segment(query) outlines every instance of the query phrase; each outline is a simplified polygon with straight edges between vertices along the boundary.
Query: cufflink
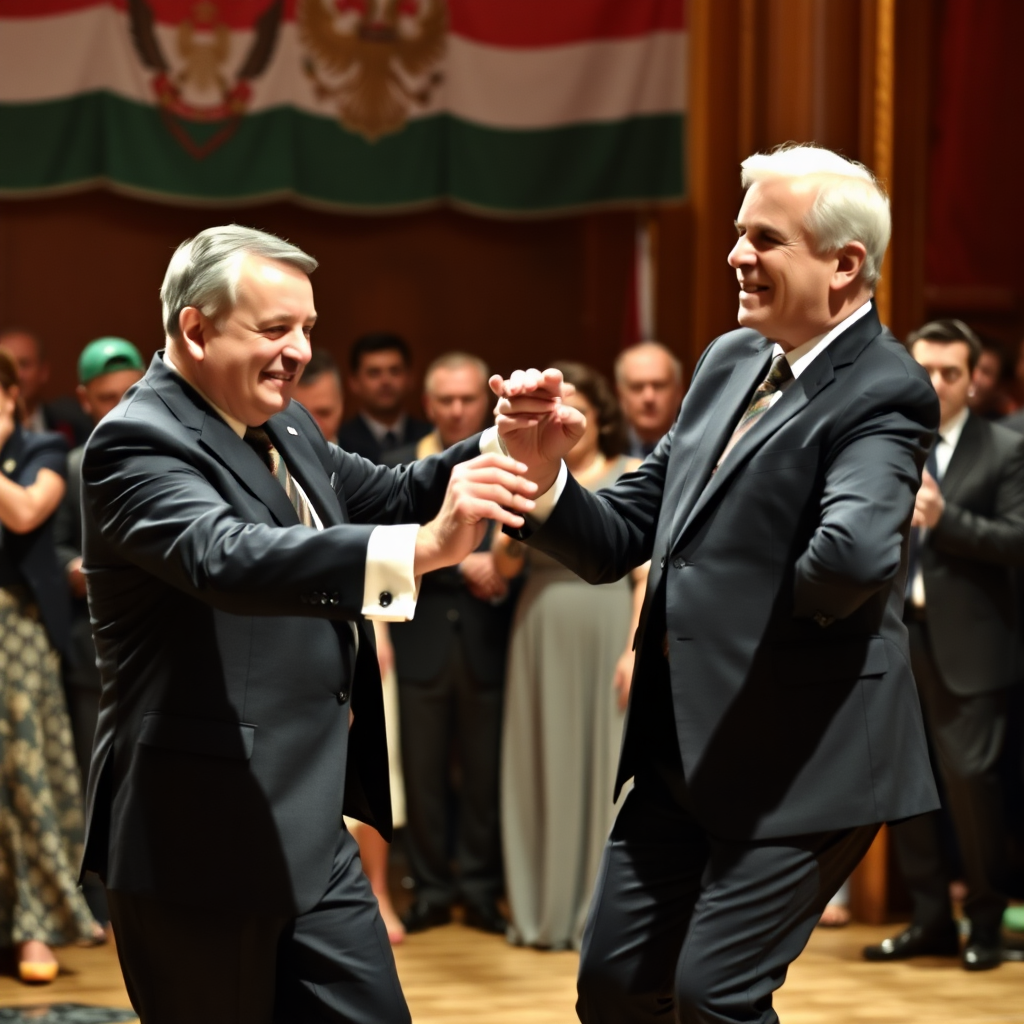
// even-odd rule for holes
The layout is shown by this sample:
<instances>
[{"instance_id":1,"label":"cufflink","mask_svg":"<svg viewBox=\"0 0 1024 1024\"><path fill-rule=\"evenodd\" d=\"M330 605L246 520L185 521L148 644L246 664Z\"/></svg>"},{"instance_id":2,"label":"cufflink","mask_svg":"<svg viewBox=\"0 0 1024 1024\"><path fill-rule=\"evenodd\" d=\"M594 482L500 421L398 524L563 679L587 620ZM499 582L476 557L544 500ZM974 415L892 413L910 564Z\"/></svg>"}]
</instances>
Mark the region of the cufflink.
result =
<instances>
[{"instance_id":1,"label":"cufflink","mask_svg":"<svg viewBox=\"0 0 1024 1024\"><path fill-rule=\"evenodd\" d=\"M286 427L288 433L297 436L299 432L295 428L291 426Z\"/></svg>"},{"instance_id":2,"label":"cufflink","mask_svg":"<svg viewBox=\"0 0 1024 1024\"><path fill-rule=\"evenodd\" d=\"M391 593L387 591L382 591L379 595L378 602L381 607L386 608L392 603L393 597Z\"/></svg>"},{"instance_id":3,"label":"cufflink","mask_svg":"<svg viewBox=\"0 0 1024 1024\"><path fill-rule=\"evenodd\" d=\"M834 617L828 616L820 612L816 612L813 617L813 620L819 627L824 628L830 625L835 621Z\"/></svg>"}]
</instances>

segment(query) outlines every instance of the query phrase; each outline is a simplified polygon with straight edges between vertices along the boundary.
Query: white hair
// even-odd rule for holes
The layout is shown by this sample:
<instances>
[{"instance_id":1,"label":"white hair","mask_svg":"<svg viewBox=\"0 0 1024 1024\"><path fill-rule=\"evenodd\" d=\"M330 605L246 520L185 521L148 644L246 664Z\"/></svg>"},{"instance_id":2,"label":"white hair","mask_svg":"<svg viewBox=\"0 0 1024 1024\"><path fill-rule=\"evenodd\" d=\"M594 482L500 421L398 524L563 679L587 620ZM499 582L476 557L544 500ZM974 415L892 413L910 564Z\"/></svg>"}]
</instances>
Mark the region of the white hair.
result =
<instances>
[{"instance_id":1,"label":"white hair","mask_svg":"<svg viewBox=\"0 0 1024 1024\"><path fill-rule=\"evenodd\" d=\"M879 278L883 259L891 234L891 219L889 199L881 185L869 169L861 163L848 160L829 150L813 145L788 144L769 153L756 153L742 162L741 184L745 190L758 181L774 178L817 178L818 192L805 223L820 252L835 253L854 240L864 244L867 254L860 278L873 289Z\"/></svg>"},{"instance_id":2,"label":"white hair","mask_svg":"<svg viewBox=\"0 0 1024 1024\"><path fill-rule=\"evenodd\" d=\"M234 305L238 280L244 258L251 255L286 263L310 275L318 265L317 260L292 244L266 232L233 224L206 229L180 245L171 258L160 291L165 332L170 339L180 336L179 319L182 309L192 306L199 309L210 318L219 316Z\"/></svg>"}]
</instances>

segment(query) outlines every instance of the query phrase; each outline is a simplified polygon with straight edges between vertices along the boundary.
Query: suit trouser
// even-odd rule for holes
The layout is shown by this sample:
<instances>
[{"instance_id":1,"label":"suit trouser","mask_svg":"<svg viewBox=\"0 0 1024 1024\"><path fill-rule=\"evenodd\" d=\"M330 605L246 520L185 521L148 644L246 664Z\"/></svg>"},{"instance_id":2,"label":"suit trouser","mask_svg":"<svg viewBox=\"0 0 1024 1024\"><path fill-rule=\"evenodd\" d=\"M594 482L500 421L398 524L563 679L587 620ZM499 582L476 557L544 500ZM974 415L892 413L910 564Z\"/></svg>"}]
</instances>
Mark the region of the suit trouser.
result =
<instances>
[{"instance_id":1,"label":"suit trouser","mask_svg":"<svg viewBox=\"0 0 1024 1024\"><path fill-rule=\"evenodd\" d=\"M963 697L952 693L944 683L933 657L925 623L908 622L912 668L922 701L926 726L946 793L946 801L960 848L969 890L963 909L974 929L991 934L998 931L1005 906L1006 854L1006 831L1002 790L998 771L1007 725L1008 693L1004 690ZM900 867L912 895L914 923L927 928L944 928L953 917L948 888L949 874L941 853L937 812L904 821L891 830Z\"/></svg>"},{"instance_id":2,"label":"suit trouser","mask_svg":"<svg viewBox=\"0 0 1024 1024\"><path fill-rule=\"evenodd\" d=\"M411 1020L399 982L392 952L375 898L362 871L356 843L346 831L341 833L328 888L315 908L295 918L267 915L236 908L214 910L123 891L107 890L117 949L129 997L143 1024L194 1024L197 1020L235 1024L408 1024Z\"/></svg>"},{"instance_id":3,"label":"suit trouser","mask_svg":"<svg viewBox=\"0 0 1024 1024\"><path fill-rule=\"evenodd\" d=\"M407 807L406 848L419 897L433 906L449 906L460 892L466 901L485 907L500 895L502 884L498 783L503 692L500 686L486 685L476 679L467 661L461 641L456 639L451 645L448 661L440 673L430 681L411 681L399 674L402 753ZM449 853L449 773L453 750L457 751L461 773L456 850L459 878L453 877Z\"/></svg>"},{"instance_id":4,"label":"suit trouser","mask_svg":"<svg viewBox=\"0 0 1024 1024\"><path fill-rule=\"evenodd\" d=\"M863 856L877 831L878 825L762 841L727 841L710 836L689 813L682 775L651 768L638 773L607 844L581 948L577 1012L583 1024L647 1024L651 1022L757 1022L771 1024L779 1020L772 1007L772 994L784 981L789 964L801 953L826 903Z\"/></svg>"}]
</instances>

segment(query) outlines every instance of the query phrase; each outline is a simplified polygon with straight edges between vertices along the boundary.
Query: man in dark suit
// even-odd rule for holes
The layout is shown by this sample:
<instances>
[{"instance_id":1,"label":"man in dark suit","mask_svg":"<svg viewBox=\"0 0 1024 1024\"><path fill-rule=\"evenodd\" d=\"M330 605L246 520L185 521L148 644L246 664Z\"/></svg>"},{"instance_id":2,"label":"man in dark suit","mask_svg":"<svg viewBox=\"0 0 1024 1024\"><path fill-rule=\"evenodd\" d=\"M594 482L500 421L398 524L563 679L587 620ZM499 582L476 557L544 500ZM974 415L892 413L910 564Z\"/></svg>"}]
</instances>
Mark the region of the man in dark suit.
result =
<instances>
[{"instance_id":1,"label":"man in dark suit","mask_svg":"<svg viewBox=\"0 0 1024 1024\"><path fill-rule=\"evenodd\" d=\"M929 811L938 806L902 619L907 534L922 466L938 420L938 403L924 373L880 324L871 297L889 235L889 203L868 170L816 147L792 147L745 160L738 240L728 259L739 284L739 329L713 341L699 362L676 424L639 469L594 496L567 477L559 459L581 432L580 415L561 401L561 374L532 370L493 380L503 441L538 483L541 496L528 540L594 583L613 580L651 558L648 590L635 641L637 656L618 782L635 779L610 836L582 947L577 1012L586 1024L657 1021L776 1022L771 998L809 936L824 906L870 845L880 823Z\"/></svg>"},{"instance_id":2,"label":"man in dark suit","mask_svg":"<svg viewBox=\"0 0 1024 1024\"><path fill-rule=\"evenodd\" d=\"M374 896L359 866L355 842L341 824L343 810L391 835L381 684L366 617L411 618L418 575L462 560L480 541L487 516L522 525L522 518L501 508L532 507L514 461L478 453L474 440L401 471L378 468L327 443L307 412L289 399L310 352L309 335L316 318L309 276L314 259L275 237L234 225L206 230L176 250L161 288L167 344L143 379L93 432L83 460L86 577L103 689L87 802L88 828L84 865L104 878L127 989L143 1023L184 1020L399 1022L409 1019Z\"/></svg>"},{"instance_id":3,"label":"man in dark suit","mask_svg":"<svg viewBox=\"0 0 1024 1024\"><path fill-rule=\"evenodd\" d=\"M338 432L338 444L347 451L360 455L376 463L381 463L385 455L397 448L417 442L432 431L430 424L406 415L405 408L412 387L411 356L407 343L398 335L384 332L363 335L353 344L350 354L350 373L348 383L359 404L360 410L357 415L343 424Z\"/></svg>"},{"instance_id":4,"label":"man in dark suit","mask_svg":"<svg viewBox=\"0 0 1024 1024\"><path fill-rule=\"evenodd\" d=\"M488 532L478 549L457 565L424 576L415 619L391 627L400 697L402 751L408 819L405 841L417 897L403 920L411 933L450 921L452 903L462 897L467 925L503 934L508 925L495 904L504 884L502 880L498 786L505 657L513 602L508 599L508 583L495 571ZM417 444L391 453L396 460L411 461L448 449L482 430L491 413L487 366L482 360L464 353L448 353L430 365L424 379L424 408L436 429ZM455 755L461 771L456 806L449 798L449 769ZM449 849L452 831L457 832L455 876ZM456 808L457 831L453 829L450 812Z\"/></svg>"},{"instance_id":5,"label":"man in dark suit","mask_svg":"<svg viewBox=\"0 0 1024 1024\"><path fill-rule=\"evenodd\" d=\"M969 971L994 968L1004 961L1000 928L1006 904L1007 839L999 764L1007 729L1009 689L1020 679L1021 659L1015 570L1024 567L1024 438L974 414L968 408L972 374L981 352L981 342L966 324L953 319L928 323L908 338L909 351L928 373L941 404L940 436L927 464L915 508L904 616L909 631L912 665L966 873L968 892L963 908L972 928L962 962ZM922 955L956 955L960 948L949 895L950 876L942 857L936 813L917 817L892 828L892 839L914 903L911 926L898 935L864 951L868 960L893 960Z\"/></svg>"}]
</instances>

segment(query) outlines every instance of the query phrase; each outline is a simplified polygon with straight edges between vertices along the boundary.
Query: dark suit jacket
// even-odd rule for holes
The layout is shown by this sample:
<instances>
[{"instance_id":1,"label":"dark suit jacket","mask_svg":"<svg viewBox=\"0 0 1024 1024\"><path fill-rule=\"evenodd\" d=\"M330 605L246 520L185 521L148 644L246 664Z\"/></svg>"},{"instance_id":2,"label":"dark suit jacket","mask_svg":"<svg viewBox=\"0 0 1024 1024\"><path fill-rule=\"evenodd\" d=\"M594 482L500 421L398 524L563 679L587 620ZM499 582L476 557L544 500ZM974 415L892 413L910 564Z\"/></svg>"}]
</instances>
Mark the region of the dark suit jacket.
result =
<instances>
[{"instance_id":1,"label":"dark suit jacket","mask_svg":"<svg viewBox=\"0 0 1024 1024\"><path fill-rule=\"evenodd\" d=\"M404 469L380 469L325 442L311 417L297 402L268 422L265 428L324 522L323 532L302 528L283 489L259 458L191 388L164 365L158 352L146 376L93 432L83 459L85 569L103 690L87 799L88 829L85 863L115 889L154 893L168 899L296 914L314 906L328 885L343 810L391 834L382 695L371 631L361 619L366 548L374 524L428 520L440 509L452 464L475 454L472 442ZM350 620L360 629L356 656Z\"/></svg>"},{"instance_id":2,"label":"dark suit jacket","mask_svg":"<svg viewBox=\"0 0 1024 1024\"><path fill-rule=\"evenodd\" d=\"M1014 569L1024 568L1024 437L997 424L969 415L940 486L947 505L937 525L926 533L919 554L925 588L930 644L943 680L952 692L965 697L1011 686L1019 680L1021 660L1018 599Z\"/></svg>"},{"instance_id":3,"label":"dark suit jacket","mask_svg":"<svg viewBox=\"0 0 1024 1024\"><path fill-rule=\"evenodd\" d=\"M70 612L67 587L54 550L53 515L46 522L28 534L17 534L0 526L0 544L3 548L3 554L23 584L27 586L38 607L52 646L62 654L66 654L69 646ZM61 436L53 433L35 434L24 430L18 425L0 452L0 472L21 486L27 487L34 483L40 468L49 468L65 476L67 445Z\"/></svg>"},{"instance_id":4,"label":"dark suit jacket","mask_svg":"<svg viewBox=\"0 0 1024 1024\"><path fill-rule=\"evenodd\" d=\"M666 632L676 735L694 813L710 832L741 839L789 836L903 818L938 807L902 616L908 528L923 463L938 420L938 402L923 371L879 323L873 309L826 348L737 445L713 476L712 469L771 360L771 343L751 330L734 331L713 341L700 361L675 426L638 470L594 496L570 479L555 511L530 540L593 583L613 581L651 557L653 561L636 643L638 655L618 783L633 775L656 724L647 718L655 678L663 674Z\"/></svg>"},{"instance_id":5,"label":"dark suit jacket","mask_svg":"<svg viewBox=\"0 0 1024 1024\"><path fill-rule=\"evenodd\" d=\"M415 616L412 621L390 624L390 634L396 657L396 670L401 683L427 682L437 677L446 665L452 644L461 641L473 675L478 682L491 688L503 685L508 637L520 581L512 581L509 594L502 602L495 604L477 598L470 592L458 567L452 566L425 574L422 578ZM405 445L383 456L386 465L402 465L416 460L416 445ZM493 527L488 530L477 551L489 551L493 536Z\"/></svg>"},{"instance_id":6,"label":"dark suit jacket","mask_svg":"<svg viewBox=\"0 0 1024 1024\"><path fill-rule=\"evenodd\" d=\"M384 452L362 417L358 415L342 424L338 432L338 443L345 451L362 456L377 464L381 463ZM404 429L396 447L414 444L433 430L429 423L407 416L405 420Z\"/></svg>"}]
</instances>

